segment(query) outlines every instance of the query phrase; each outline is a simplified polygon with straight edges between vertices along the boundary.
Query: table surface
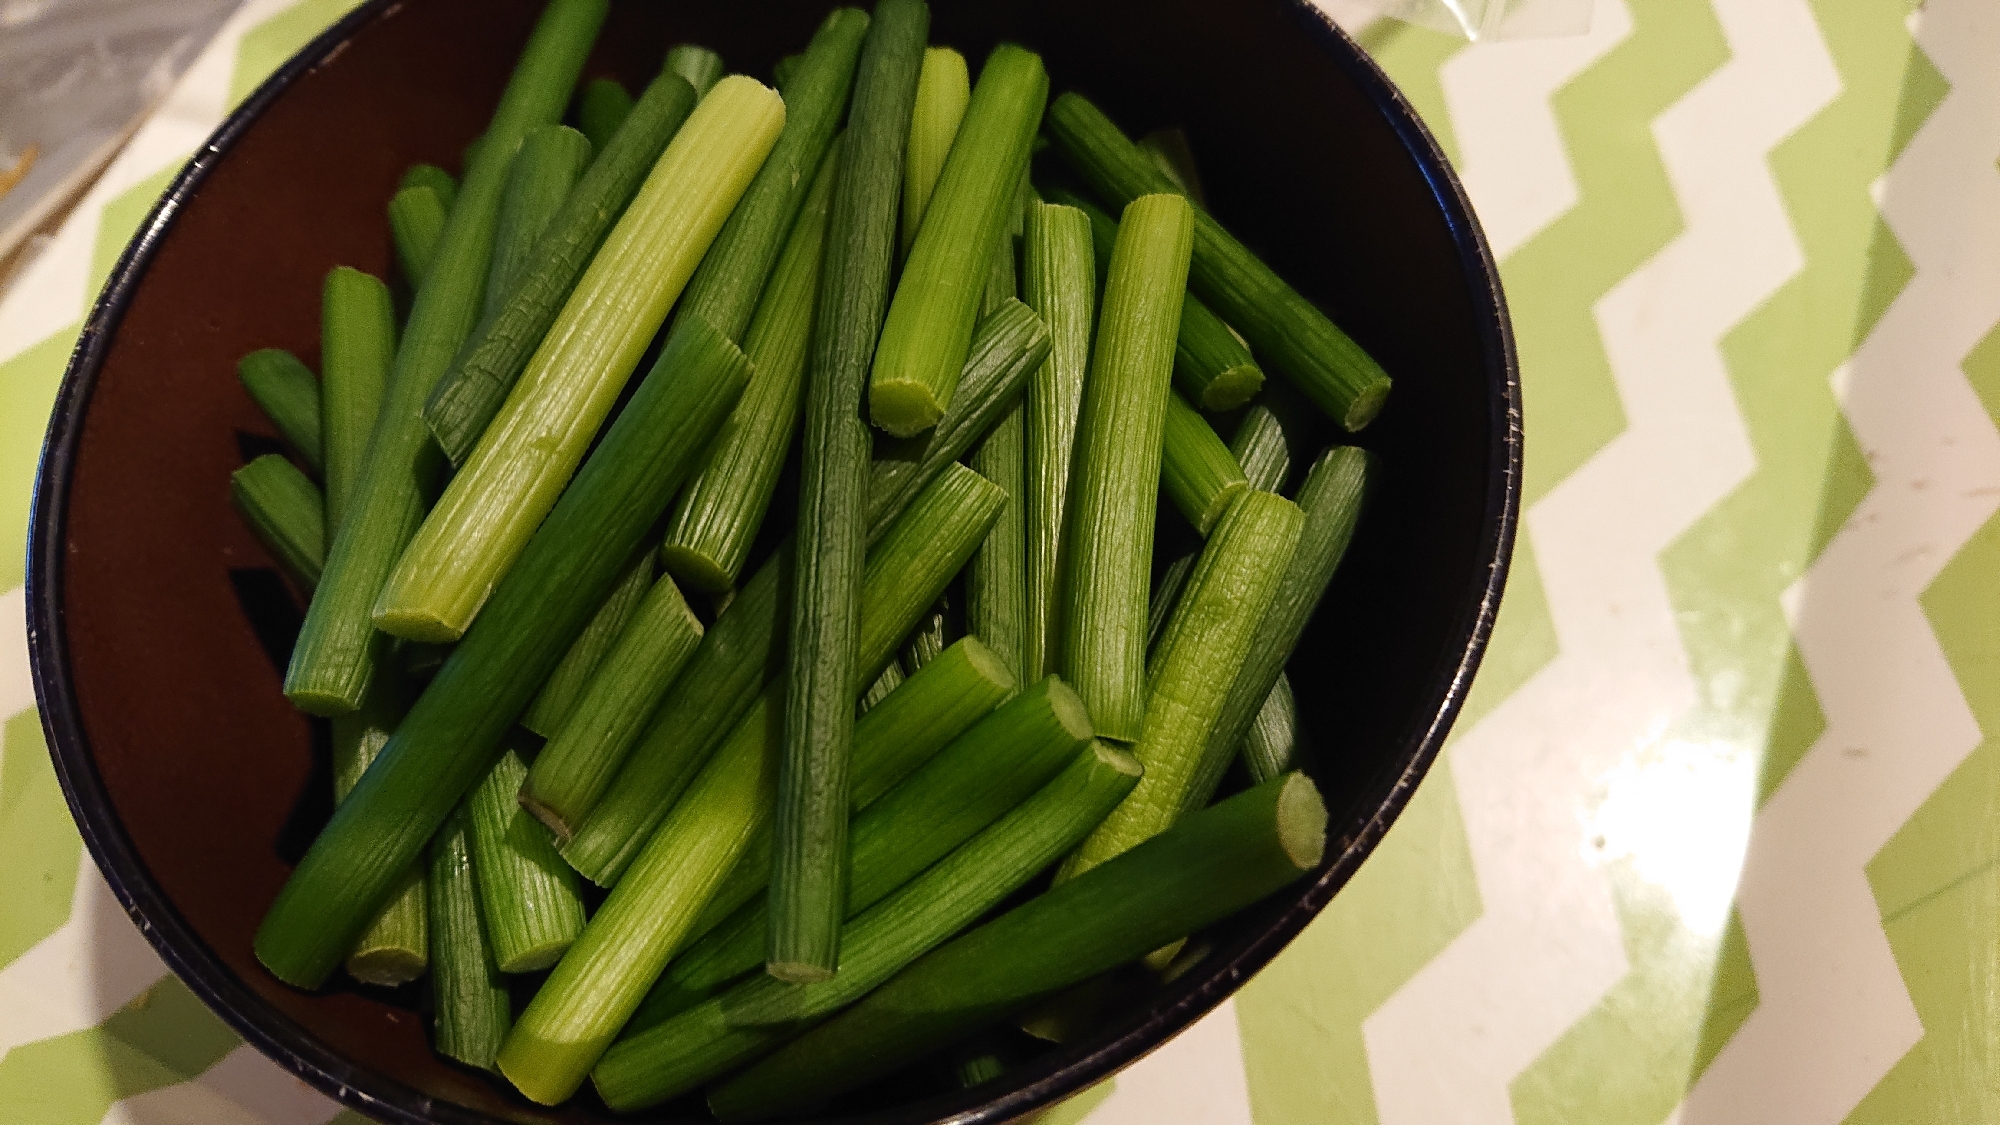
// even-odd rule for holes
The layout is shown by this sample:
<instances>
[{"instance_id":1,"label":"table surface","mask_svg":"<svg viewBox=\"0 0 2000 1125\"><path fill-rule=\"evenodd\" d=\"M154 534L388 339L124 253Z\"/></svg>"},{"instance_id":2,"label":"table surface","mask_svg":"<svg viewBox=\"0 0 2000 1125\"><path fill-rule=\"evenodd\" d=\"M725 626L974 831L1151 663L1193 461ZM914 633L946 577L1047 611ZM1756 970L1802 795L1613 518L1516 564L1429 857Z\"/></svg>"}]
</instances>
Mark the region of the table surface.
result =
<instances>
[{"instance_id":1,"label":"table surface","mask_svg":"<svg viewBox=\"0 0 2000 1125\"><path fill-rule=\"evenodd\" d=\"M1393 21L1354 25L1457 161L1502 265L1522 354L1529 437L1523 534L1492 650L1449 749L1379 850L1321 919L1235 1000L1147 1060L1048 1116L1055 1121L1287 1125L1889 1123L2000 1120L2000 748L1983 731L2000 720L2000 433L2000 6L1981 0L1596 0L1587 35L1471 44ZM32 711L22 623L22 536L42 423L89 300L160 189L233 104L353 0L249 0L0 304L0 855L0 1122L291 1125L358 1121L247 1049L166 971L118 909L71 828Z\"/></svg>"}]
</instances>

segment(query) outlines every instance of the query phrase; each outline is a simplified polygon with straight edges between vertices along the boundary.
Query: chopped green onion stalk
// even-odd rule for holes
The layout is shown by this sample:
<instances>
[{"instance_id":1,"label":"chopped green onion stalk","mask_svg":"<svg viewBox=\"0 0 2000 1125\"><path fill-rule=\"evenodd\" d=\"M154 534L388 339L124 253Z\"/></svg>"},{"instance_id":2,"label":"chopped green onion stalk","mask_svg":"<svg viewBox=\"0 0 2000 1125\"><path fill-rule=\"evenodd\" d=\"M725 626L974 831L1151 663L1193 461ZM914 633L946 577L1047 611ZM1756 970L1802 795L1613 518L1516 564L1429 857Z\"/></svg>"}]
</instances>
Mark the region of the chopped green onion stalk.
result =
<instances>
[{"instance_id":1,"label":"chopped green onion stalk","mask_svg":"<svg viewBox=\"0 0 2000 1125\"><path fill-rule=\"evenodd\" d=\"M936 426L948 407L962 373L987 284L990 256L1007 231L1031 144L1047 101L1048 79L1039 56L1012 44L1002 44L988 56L929 203L882 329L870 379L869 410L874 424L905 438Z\"/></svg>"},{"instance_id":2,"label":"chopped green onion stalk","mask_svg":"<svg viewBox=\"0 0 2000 1125\"><path fill-rule=\"evenodd\" d=\"M725 74L725 65L719 54L707 48L690 44L680 44L669 49L665 56L664 71L681 76L694 90L698 97L705 97Z\"/></svg>"},{"instance_id":3,"label":"chopped green onion stalk","mask_svg":"<svg viewBox=\"0 0 2000 1125\"><path fill-rule=\"evenodd\" d=\"M782 92L788 88L790 80L795 76L798 66L803 58L803 52L786 55L773 64L772 73L772 84Z\"/></svg>"},{"instance_id":4,"label":"chopped green onion stalk","mask_svg":"<svg viewBox=\"0 0 2000 1125\"><path fill-rule=\"evenodd\" d=\"M1136 742L1146 719L1146 579L1152 547L1166 406L1170 390L1174 328L1178 322L1192 242L1191 207L1178 195L1143 196L1127 208L1109 265L1093 356L1078 420L1069 521L1063 671L1087 703L1101 737Z\"/></svg>"},{"instance_id":5,"label":"chopped green onion stalk","mask_svg":"<svg viewBox=\"0 0 2000 1125\"><path fill-rule=\"evenodd\" d=\"M967 62L960 53L949 47L927 47L920 70L905 163L899 256L906 258L912 248L926 208L964 116L972 92Z\"/></svg>"},{"instance_id":6,"label":"chopped green onion stalk","mask_svg":"<svg viewBox=\"0 0 2000 1125\"><path fill-rule=\"evenodd\" d=\"M376 626L393 635L433 642L454 640L463 632L558 498L683 286L776 140L784 120L784 104L774 90L738 75L720 83L689 118L589 267L509 397L406 549L376 602ZM699 321L683 316L675 329Z\"/></svg>"},{"instance_id":7,"label":"chopped green onion stalk","mask_svg":"<svg viewBox=\"0 0 2000 1125\"><path fill-rule=\"evenodd\" d=\"M1309 778L1291 773L1197 813L1170 830L1080 878L1057 887L933 951L856 1005L712 1090L709 1105L723 1122L758 1121L811 1111L835 1095L861 1087L943 1046L991 1026L1046 996L1130 962L1168 941L1218 921L1297 880L1318 865L1325 849L1326 809Z\"/></svg>"},{"instance_id":8,"label":"chopped green onion stalk","mask_svg":"<svg viewBox=\"0 0 2000 1125\"><path fill-rule=\"evenodd\" d=\"M859 720L903 683L905 679L900 662L892 660L882 673L863 696L857 706L857 737L859 730Z\"/></svg>"},{"instance_id":9,"label":"chopped green onion stalk","mask_svg":"<svg viewBox=\"0 0 2000 1125\"><path fill-rule=\"evenodd\" d=\"M1361 429L1378 413L1390 389L1390 379L1375 360L1203 210L1197 209L1192 285L1205 304L1240 331L1336 421L1351 432ZM1046 120L1049 134L1071 164L1096 192L1120 205L1146 193L1176 190L1175 185L1106 116L1082 96L1070 92L1053 101Z\"/></svg>"},{"instance_id":10,"label":"chopped green onion stalk","mask_svg":"<svg viewBox=\"0 0 2000 1125\"><path fill-rule=\"evenodd\" d=\"M466 815L463 807L448 818L430 847L428 885L431 926L432 1000L435 1012L433 1044L440 1054L478 1069L491 1070L511 1022L511 1007L507 983L494 960L481 917Z\"/></svg>"},{"instance_id":11,"label":"chopped green onion stalk","mask_svg":"<svg viewBox=\"0 0 2000 1125\"><path fill-rule=\"evenodd\" d=\"M759 976L616 1044L591 1073L598 1092L614 1110L629 1111L657 1103L698 1086L796 1035L798 1031L859 999L980 916L1041 871L1131 789L1141 771L1131 756L1104 743L1087 744L1063 772L1016 808L847 924L839 974L804 986Z\"/></svg>"},{"instance_id":12,"label":"chopped green onion stalk","mask_svg":"<svg viewBox=\"0 0 2000 1125\"><path fill-rule=\"evenodd\" d=\"M599 78L589 82L579 96L577 114L580 130L594 149L602 149L633 109L634 101L628 90L615 79Z\"/></svg>"},{"instance_id":13,"label":"chopped green onion stalk","mask_svg":"<svg viewBox=\"0 0 2000 1125\"><path fill-rule=\"evenodd\" d=\"M601 149L535 244L533 255L499 314L484 317L423 404L423 420L454 465L464 463L559 315L593 257L697 102L693 90L675 75L665 75L651 83L609 142Z\"/></svg>"},{"instance_id":14,"label":"chopped green onion stalk","mask_svg":"<svg viewBox=\"0 0 2000 1125\"><path fill-rule=\"evenodd\" d=\"M1199 552L1179 556L1171 560L1155 585L1149 600L1146 648L1149 654L1155 650L1169 618L1177 605L1196 564Z\"/></svg>"},{"instance_id":15,"label":"chopped green onion stalk","mask_svg":"<svg viewBox=\"0 0 2000 1125\"><path fill-rule=\"evenodd\" d=\"M468 799L474 867L479 887L481 911L496 963L503 973L522 973L542 969L554 964L583 930L585 914L574 874L557 853L547 829L520 806L517 796L528 769L519 752L523 740L516 735Z\"/></svg>"},{"instance_id":16,"label":"chopped green onion stalk","mask_svg":"<svg viewBox=\"0 0 2000 1125\"><path fill-rule=\"evenodd\" d=\"M1241 754L1254 780L1260 782L1301 767L1304 755L1304 739L1298 723L1296 705L1289 678L1281 672L1243 739Z\"/></svg>"},{"instance_id":17,"label":"chopped green onion stalk","mask_svg":"<svg viewBox=\"0 0 2000 1125\"><path fill-rule=\"evenodd\" d=\"M426 284L419 287L401 339L384 404L368 446L367 460L350 508L330 546L325 575L301 628L286 675L285 693L294 704L309 713L327 715L355 709L386 643L374 628L371 611L384 582L422 518L423 505L442 465L419 410L467 337L480 310L508 163L527 130L560 117L607 10L607 0L551 0L534 30L458 192Z\"/></svg>"},{"instance_id":18,"label":"chopped green onion stalk","mask_svg":"<svg viewBox=\"0 0 2000 1125\"><path fill-rule=\"evenodd\" d=\"M414 980L426 971L430 941L426 881L423 863L414 863L398 878L395 891L348 953L345 966L350 976L364 983L392 987ZM371 684L359 710L331 718L330 730L335 804L342 803L386 743L408 708L408 691L386 672Z\"/></svg>"},{"instance_id":19,"label":"chopped green onion stalk","mask_svg":"<svg viewBox=\"0 0 2000 1125\"><path fill-rule=\"evenodd\" d=\"M1296 504L1274 494L1247 490L1230 508L1203 551L1191 579L1148 666L1144 729L1134 751L1147 770L1145 779L1065 863L1058 879L1073 878L1161 832L1190 810L1188 796L1201 773L1208 740L1292 560L1305 518ZM1232 753L1241 740L1240 732L1229 745Z\"/></svg>"},{"instance_id":20,"label":"chopped green onion stalk","mask_svg":"<svg viewBox=\"0 0 2000 1125\"><path fill-rule=\"evenodd\" d=\"M318 487L288 459L279 454L263 454L231 475L231 502L286 575L310 595L320 579L325 554L326 524L324 501Z\"/></svg>"},{"instance_id":21,"label":"chopped green onion stalk","mask_svg":"<svg viewBox=\"0 0 2000 1125\"><path fill-rule=\"evenodd\" d=\"M554 738L568 721L604 658L618 643L632 617L653 586L653 552L643 548L635 553L620 581L567 651L520 720L522 726L546 738Z\"/></svg>"},{"instance_id":22,"label":"chopped green onion stalk","mask_svg":"<svg viewBox=\"0 0 2000 1125\"><path fill-rule=\"evenodd\" d=\"M397 185L398 190L415 186L426 186L435 191L447 212L454 205L459 185L457 179L440 167L425 163L419 163L407 169Z\"/></svg>"},{"instance_id":23,"label":"chopped green onion stalk","mask_svg":"<svg viewBox=\"0 0 2000 1125\"><path fill-rule=\"evenodd\" d=\"M1259 403L1246 410L1229 448L1251 487L1262 491L1282 492L1291 472L1290 446L1283 421L1265 404Z\"/></svg>"},{"instance_id":24,"label":"chopped green onion stalk","mask_svg":"<svg viewBox=\"0 0 2000 1125\"><path fill-rule=\"evenodd\" d=\"M907 640L902 651L902 662L915 671L920 672L945 651L951 642L950 604L947 596L925 613Z\"/></svg>"},{"instance_id":25,"label":"chopped green onion stalk","mask_svg":"<svg viewBox=\"0 0 2000 1125\"><path fill-rule=\"evenodd\" d=\"M966 577L967 628L1001 656L1020 683L1028 683L1026 604L1025 445L1023 405L1016 403L971 454L970 466L1006 491L1009 501L991 533L975 555ZM985 302L990 313L1015 298L1017 288L1012 239L1003 232L998 249L992 256Z\"/></svg>"},{"instance_id":26,"label":"chopped green onion stalk","mask_svg":"<svg viewBox=\"0 0 2000 1125\"><path fill-rule=\"evenodd\" d=\"M880 670L855 683L868 502L870 437L858 410L881 327L895 244L897 201L915 90L929 24L929 9L921 0L879 0L864 44L835 182L804 419L783 742L775 824L774 881L777 963L806 972L830 970L837 948L846 838L847 768L857 694Z\"/></svg>"},{"instance_id":27,"label":"chopped green onion stalk","mask_svg":"<svg viewBox=\"0 0 2000 1125\"><path fill-rule=\"evenodd\" d=\"M1168 394L1161 462L1161 490L1200 533L1206 536L1237 496L1249 487L1243 470L1209 423L1177 393Z\"/></svg>"},{"instance_id":28,"label":"chopped green onion stalk","mask_svg":"<svg viewBox=\"0 0 2000 1125\"><path fill-rule=\"evenodd\" d=\"M489 602L480 623L459 643L377 760L295 869L259 929L254 944L259 960L279 979L306 989L321 984L461 797L492 767L502 736L619 578L624 565L688 473L708 435L730 410L748 377L747 363L734 345L698 322L687 322L671 336L653 372L644 380Z\"/></svg>"},{"instance_id":29,"label":"chopped green onion stalk","mask_svg":"<svg viewBox=\"0 0 2000 1125\"><path fill-rule=\"evenodd\" d=\"M1088 217L1073 208L1032 202L1025 210L1023 296L1047 327L1051 344L1047 358L1030 379L1026 395L1025 439L1026 607L1023 648L1027 680L1060 666L1065 530L1075 436L1088 362L1096 300L1094 258Z\"/></svg>"},{"instance_id":30,"label":"chopped green onion stalk","mask_svg":"<svg viewBox=\"0 0 2000 1125\"><path fill-rule=\"evenodd\" d=\"M419 289L427 277L447 225L449 212L435 190L427 186L414 186L401 189L393 196L388 206L388 218L399 267L412 290Z\"/></svg>"},{"instance_id":31,"label":"chopped green onion stalk","mask_svg":"<svg viewBox=\"0 0 2000 1125\"><path fill-rule=\"evenodd\" d=\"M1148 159L1197 205L1206 208L1207 202L1191 146L1184 132L1177 128L1156 130L1140 140L1138 146Z\"/></svg>"},{"instance_id":32,"label":"chopped green onion stalk","mask_svg":"<svg viewBox=\"0 0 2000 1125\"><path fill-rule=\"evenodd\" d=\"M558 213L590 163L595 143L573 128L554 124L535 127L527 133L510 167L500 210L481 323L487 324L504 312L523 278L536 261L536 246L553 217Z\"/></svg>"},{"instance_id":33,"label":"chopped green onion stalk","mask_svg":"<svg viewBox=\"0 0 2000 1125\"><path fill-rule=\"evenodd\" d=\"M328 534L335 532L344 520L366 462L367 446L385 396L396 347L394 306L387 286L370 274L338 266L326 277L323 288L321 353L323 376L318 386L324 455Z\"/></svg>"},{"instance_id":34,"label":"chopped green onion stalk","mask_svg":"<svg viewBox=\"0 0 2000 1125\"><path fill-rule=\"evenodd\" d=\"M239 377L247 392L314 472L323 470L323 445L319 382L305 365L287 350L272 348L248 353L238 363Z\"/></svg>"},{"instance_id":35,"label":"chopped green onion stalk","mask_svg":"<svg viewBox=\"0 0 2000 1125\"><path fill-rule=\"evenodd\" d=\"M705 631L670 578L662 576L651 588L588 681L580 699L534 763L520 792L520 802L562 839L567 840L582 817L578 810L592 808L664 695L695 652Z\"/></svg>"}]
</instances>

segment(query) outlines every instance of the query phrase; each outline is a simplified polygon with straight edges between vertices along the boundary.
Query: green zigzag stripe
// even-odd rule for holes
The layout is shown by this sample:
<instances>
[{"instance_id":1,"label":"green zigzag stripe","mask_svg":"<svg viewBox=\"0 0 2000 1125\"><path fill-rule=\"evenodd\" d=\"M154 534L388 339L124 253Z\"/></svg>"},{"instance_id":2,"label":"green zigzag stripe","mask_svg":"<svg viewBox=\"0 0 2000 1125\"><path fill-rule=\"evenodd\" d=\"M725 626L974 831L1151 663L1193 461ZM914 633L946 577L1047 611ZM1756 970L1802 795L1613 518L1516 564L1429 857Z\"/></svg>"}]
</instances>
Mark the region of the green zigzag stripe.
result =
<instances>
[{"instance_id":1,"label":"green zigzag stripe","mask_svg":"<svg viewBox=\"0 0 2000 1125\"><path fill-rule=\"evenodd\" d=\"M0 854L7 857L0 880L0 901L7 905L0 913L0 969L5 967L66 922L71 911L82 843L69 816L43 741L38 716L29 710L0 725Z\"/></svg>"},{"instance_id":2,"label":"green zigzag stripe","mask_svg":"<svg viewBox=\"0 0 2000 1125\"><path fill-rule=\"evenodd\" d=\"M97 1125L117 1100L194 1079L237 1047L241 1041L176 978L168 976L99 1026L17 1047L0 1060L0 1120L41 1125Z\"/></svg>"},{"instance_id":3,"label":"green zigzag stripe","mask_svg":"<svg viewBox=\"0 0 2000 1125\"><path fill-rule=\"evenodd\" d=\"M1661 562L1702 700L1669 734L1673 739L1764 748L1757 801L1759 805L1825 728L1818 704L1795 650L1777 597L1806 569L1873 482L1833 397L1828 380L1908 282L1912 267L1877 215L1868 188L1943 97L1945 83L1911 41L1897 11L1884 6L1820 0L1814 8L1845 89L1837 99L1771 152L1771 166L1805 254L1805 268L1722 340L1722 351L1759 464L1754 474L1661 554ZM1756 983L1735 917L1722 940L1688 930L1673 903L1625 867L1612 869L1631 971L1515 1083L1517 1122L1593 1121L1613 1125L1650 1125L1664 1118L1757 1003Z\"/></svg>"}]
</instances>

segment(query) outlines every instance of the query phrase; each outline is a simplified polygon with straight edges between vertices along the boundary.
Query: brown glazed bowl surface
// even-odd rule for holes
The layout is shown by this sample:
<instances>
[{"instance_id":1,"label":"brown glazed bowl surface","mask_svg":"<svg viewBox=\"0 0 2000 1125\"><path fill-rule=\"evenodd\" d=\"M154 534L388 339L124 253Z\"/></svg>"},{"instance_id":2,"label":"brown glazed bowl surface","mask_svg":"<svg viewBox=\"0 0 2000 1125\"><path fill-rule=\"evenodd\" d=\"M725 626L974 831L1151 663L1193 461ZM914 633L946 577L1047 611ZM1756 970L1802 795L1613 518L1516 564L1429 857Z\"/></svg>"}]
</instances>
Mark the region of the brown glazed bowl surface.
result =
<instances>
[{"instance_id":1,"label":"brown glazed bowl surface","mask_svg":"<svg viewBox=\"0 0 2000 1125\"><path fill-rule=\"evenodd\" d=\"M612 1117L587 1094L558 1111L534 1107L494 1080L442 1062L429 1051L419 989L388 993L341 984L312 995L280 985L254 962L250 940L259 919L330 808L326 736L284 702L279 679L302 606L227 502L227 476L252 455L281 447L234 377L234 361L255 347L285 346L316 367L320 278L338 263L389 276L393 260L383 209L402 170L420 160L453 168L489 113L539 4L534 0L375 0L360 7L274 76L198 153L128 249L85 329L51 421L32 522L28 597L36 686L57 767L82 834L117 895L172 968L254 1045L330 1094L388 1122L592 1122ZM1513 537L1520 449L1518 375L1497 273L1459 184L1409 107L1365 57L1303 0L934 0L933 41L957 46L975 63L1002 38L1043 51L1055 91L1083 90L1134 135L1172 124L1189 133L1215 214L1374 353L1397 380L1385 413L1356 440L1378 453L1381 472L1351 553L1290 668L1332 820L1326 863L1315 875L1208 935L1214 951L1193 971L1135 1003L1089 1040L1029 1058L993 1084L959 1092L920 1073L835 1104L828 1117L877 1123L1002 1122L1071 1094L1153 1048L1238 988L1314 916L1376 844L1435 755L1464 696L1493 622ZM671 42L710 44L736 69L758 75L806 41L830 0L618 0L589 72L643 85ZM634 1121L687 1120L702 1108L691 1098Z\"/></svg>"}]
</instances>

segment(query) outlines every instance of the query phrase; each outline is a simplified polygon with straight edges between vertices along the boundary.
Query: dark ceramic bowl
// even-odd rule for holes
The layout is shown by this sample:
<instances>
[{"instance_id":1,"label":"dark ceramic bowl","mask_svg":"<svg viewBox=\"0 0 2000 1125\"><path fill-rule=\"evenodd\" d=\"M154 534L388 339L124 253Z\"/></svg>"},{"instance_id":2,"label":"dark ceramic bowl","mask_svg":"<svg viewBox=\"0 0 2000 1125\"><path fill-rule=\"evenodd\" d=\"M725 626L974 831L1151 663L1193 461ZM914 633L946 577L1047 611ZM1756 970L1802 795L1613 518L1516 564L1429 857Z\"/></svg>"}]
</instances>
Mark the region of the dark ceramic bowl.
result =
<instances>
[{"instance_id":1,"label":"dark ceramic bowl","mask_svg":"<svg viewBox=\"0 0 2000 1125\"><path fill-rule=\"evenodd\" d=\"M227 474L276 440L232 375L240 354L274 344L315 359L320 277L336 263L390 273L384 203L403 168L420 160L451 166L482 127L538 5L532 0L373 0L339 23L263 86L190 163L128 249L90 318L56 404L36 495L27 581L34 670L44 722L73 815L115 892L170 966L250 1042L324 1091L387 1122L589 1122L609 1116L586 1096L563 1110L542 1110L430 1053L419 996L338 986L311 995L280 985L254 962L251 933L328 808L325 740L278 690L301 607L227 503ZM1458 182L1407 104L1353 44L1301 0L935 0L933 37L977 59L1002 37L1043 50L1056 90L1083 89L1131 131L1180 124L1200 158L1214 212L1378 356L1397 381L1386 412L1359 440L1378 452L1383 471L1351 553L1291 668L1332 819L1330 851L1316 876L1208 935L1214 952L1170 986L1139 998L1088 1041L1032 1057L989 1086L954 1092L917 1073L834 1106L835 1115L873 1122L1001 1122L1074 1093L1160 1044L1239 987L1309 922L1375 846L1432 760L1465 694L1492 624L1514 533L1521 445L1516 364L1496 270ZM709 43L736 67L758 74L805 41L829 0L736 3L623 0L589 70L642 85L670 41ZM691 1099L648 1121L698 1114Z\"/></svg>"}]
</instances>

